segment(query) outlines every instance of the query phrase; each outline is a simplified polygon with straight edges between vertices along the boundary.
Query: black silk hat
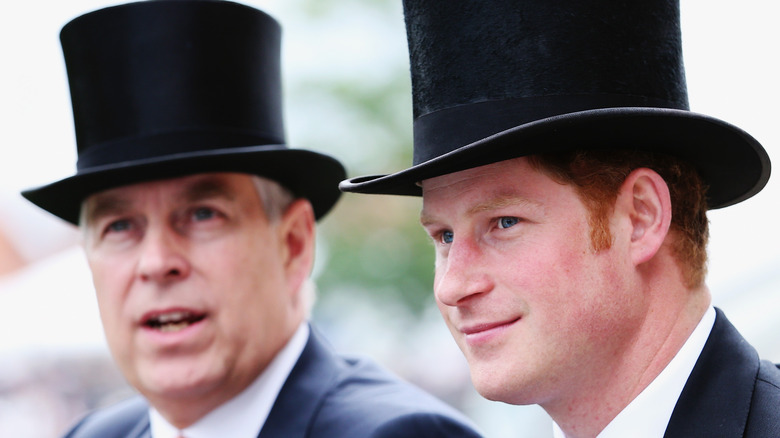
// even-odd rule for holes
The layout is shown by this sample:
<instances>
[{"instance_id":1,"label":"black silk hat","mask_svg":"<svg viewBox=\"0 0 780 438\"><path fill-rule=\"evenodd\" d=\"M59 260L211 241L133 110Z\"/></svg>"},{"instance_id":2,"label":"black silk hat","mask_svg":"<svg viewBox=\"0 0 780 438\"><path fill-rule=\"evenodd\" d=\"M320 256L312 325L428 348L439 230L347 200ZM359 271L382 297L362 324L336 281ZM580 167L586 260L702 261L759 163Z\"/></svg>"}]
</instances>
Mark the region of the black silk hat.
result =
<instances>
[{"instance_id":1,"label":"black silk hat","mask_svg":"<svg viewBox=\"0 0 780 438\"><path fill-rule=\"evenodd\" d=\"M717 119L689 111L682 53L679 0L620 1L616 0L497 0L445 2L437 0L404 0L404 8L411 65L414 126L413 166L397 173L354 178L340 183L342 191L381 194L420 195L422 180L515 157L584 149L623 149L652 151L677 156L694 165L708 186L708 204L711 209L728 206L751 197L764 187L770 175L770 163L767 153L755 139L741 129Z\"/></svg>"},{"instance_id":2,"label":"black silk hat","mask_svg":"<svg viewBox=\"0 0 780 438\"><path fill-rule=\"evenodd\" d=\"M59 217L74 224L78 222L81 202L89 195L114 187L140 182L206 172L239 172L259 175L279 182L296 195L311 200L317 219L326 214L339 198L338 182L346 177L344 168L336 159L313 151L289 148L285 143L282 109L282 89L280 67L281 28L273 18L254 8L226 1L198 0L152 0L105 8L80 16L65 25L60 34L70 87L78 154L77 173L70 177L22 193L28 200Z\"/></svg>"}]
</instances>

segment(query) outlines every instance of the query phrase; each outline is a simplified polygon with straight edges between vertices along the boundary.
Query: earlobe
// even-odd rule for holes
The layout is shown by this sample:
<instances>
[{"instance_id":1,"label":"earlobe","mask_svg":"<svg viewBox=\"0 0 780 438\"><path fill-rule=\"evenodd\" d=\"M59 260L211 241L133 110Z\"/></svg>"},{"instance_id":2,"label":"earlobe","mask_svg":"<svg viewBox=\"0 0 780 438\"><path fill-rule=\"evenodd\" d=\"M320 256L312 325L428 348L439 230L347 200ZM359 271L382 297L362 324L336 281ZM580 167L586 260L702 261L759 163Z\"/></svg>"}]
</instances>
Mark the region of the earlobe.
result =
<instances>
[{"instance_id":1,"label":"earlobe","mask_svg":"<svg viewBox=\"0 0 780 438\"><path fill-rule=\"evenodd\" d=\"M635 169L626 179L620 192L631 198L628 207L631 229L630 242L630 249L633 262L637 265L648 261L653 258L661 247L667 235L671 222L672 209L668 186L661 176L653 170L645 168Z\"/></svg>"}]
</instances>

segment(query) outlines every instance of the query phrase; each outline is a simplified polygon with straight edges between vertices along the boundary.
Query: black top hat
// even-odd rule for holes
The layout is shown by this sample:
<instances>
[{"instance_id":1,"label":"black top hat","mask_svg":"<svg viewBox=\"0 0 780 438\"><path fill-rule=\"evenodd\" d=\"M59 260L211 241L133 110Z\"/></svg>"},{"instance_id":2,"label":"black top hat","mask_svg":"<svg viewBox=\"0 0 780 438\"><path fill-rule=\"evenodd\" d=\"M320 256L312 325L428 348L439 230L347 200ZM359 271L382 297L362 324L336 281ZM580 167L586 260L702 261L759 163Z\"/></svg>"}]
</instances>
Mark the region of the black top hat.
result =
<instances>
[{"instance_id":1,"label":"black top hat","mask_svg":"<svg viewBox=\"0 0 780 438\"><path fill-rule=\"evenodd\" d=\"M28 200L67 221L77 224L81 202L91 194L110 188L137 182L205 172L240 172L254 174L278 181L294 193L311 201L317 218L323 216L335 203L340 195L336 184L346 176L342 165L331 157L310 151L288 148L285 144L282 110L280 63L281 28L275 20L259 10L233 2L202 0L156 0L127 4L98 10L76 18L64 27L60 35L69 78L78 152L77 172L74 176L22 193Z\"/></svg>"},{"instance_id":2,"label":"black top hat","mask_svg":"<svg viewBox=\"0 0 780 438\"><path fill-rule=\"evenodd\" d=\"M422 180L510 158L534 154L590 148L623 148L654 151L675 155L693 163L708 186L708 206L718 209L741 201L760 191L769 179L770 161L762 146L747 133L722 121L689 111L682 55L678 0L615 1L611 0L501 0L444 2L437 0L404 0L404 6L410 55L414 112L414 167L389 175L365 176L341 182L342 191L383 194L419 195Z\"/></svg>"}]
</instances>

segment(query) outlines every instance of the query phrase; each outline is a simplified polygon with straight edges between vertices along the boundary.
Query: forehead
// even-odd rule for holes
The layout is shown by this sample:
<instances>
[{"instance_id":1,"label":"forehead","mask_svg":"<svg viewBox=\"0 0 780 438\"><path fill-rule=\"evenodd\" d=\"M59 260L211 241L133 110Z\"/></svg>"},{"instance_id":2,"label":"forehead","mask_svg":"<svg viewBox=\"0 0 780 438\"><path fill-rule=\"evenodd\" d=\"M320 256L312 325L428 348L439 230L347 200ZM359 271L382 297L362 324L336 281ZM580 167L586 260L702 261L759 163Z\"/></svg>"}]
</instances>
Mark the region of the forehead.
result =
<instances>
[{"instance_id":1,"label":"forehead","mask_svg":"<svg viewBox=\"0 0 780 438\"><path fill-rule=\"evenodd\" d=\"M496 192L496 195L501 197L515 195L519 188L530 186L532 181L546 177L542 173L531 166L525 158L516 158L447 174L424 180L422 184L424 203L450 196L460 196L464 193L474 191Z\"/></svg>"},{"instance_id":2,"label":"forehead","mask_svg":"<svg viewBox=\"0 0 780 438\"><path fill-rule=\"evenodd\" d=\"M515 215L531 216L539 220L548 220L562 215L573 218L582 213L582 203L573 186L555 181L548 175L530 164L526 158L516 158L449 174L423 181L423 205L419 220L425 227L445 223L450 224L460 220L479 217L481 214L501 211Z\"/></svg>"},{"instance_id":3,"label":"forehead","mask_svg":"<svg viewBox=\"0 0 780 438\"><path fill-rule=\"evenodd\" d=\"M250 175L236 173L206 173L181 177L137 183L101 191L88 197L84 203L85 212L88 218L104 214L109 211L131 207L154 197L173 204L200 200L210 198L217 198L234 199L252 189L253 184Z\"/></svg>"},{"instance_id":4,"label":"forehead","mask_svg":"<svg viewBox=\"0 0 780 438\"><path fill-rule=\"evenodd\" d=\"M456 184L467 184L484 185L493 181L499 175L502 177L512 175L519 177L529 173L539 173L536 169L531 166L525 157L521 157L488 164L427 179L422 181L423 195L450 187Z\"/></svg>"}]
</instances>

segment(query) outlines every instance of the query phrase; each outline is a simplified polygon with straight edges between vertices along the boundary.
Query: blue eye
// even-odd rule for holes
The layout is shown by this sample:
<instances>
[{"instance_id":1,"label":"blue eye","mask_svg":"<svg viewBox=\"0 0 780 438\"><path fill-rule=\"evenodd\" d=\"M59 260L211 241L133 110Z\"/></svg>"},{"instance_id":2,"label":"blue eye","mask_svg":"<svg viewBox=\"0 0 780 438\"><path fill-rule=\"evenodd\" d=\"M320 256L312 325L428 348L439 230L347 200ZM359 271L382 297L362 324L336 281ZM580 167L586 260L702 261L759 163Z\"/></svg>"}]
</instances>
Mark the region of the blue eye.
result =
<instances>
[{"instance_id":1,"label":"blue eye","mask_svg":"<svg viewBox=\"0 0 780 438\"><path fill-rule=\"evenodd\" d=\"M195 221L202 221L211 219L216 216L216 212L212 209L203 207L195 209L192 213L192 216Z\"/></svg>"},{"instance_id":2,"label":"blue eye","mask_svg":"<svg viewBox=\"0 0 780 438\"><path fill-rule=\"evenodd\" d=\"M451 231L445 231L441 233L441 237L440 238L442 243L447 244L451 244L454 239L454 233Z\"/></svg>"},{"instance_id":3,"label":"blue eye","mask_svg":"<svg viewBox=\"0 0 780 438\"><path fill-rule=\"evenodd\" d=\"M130 221L126 220L118 220L109 224L106 229L107 232L117 233L129 230L131 227Z\"/></svg>"},{"instance_id":4,"label":"blue eye","mask_svg":"<svg viewBox=\"0 0 780 438\"><path fill-rule=\"evenodd\" d=\"M502 229L509 228L515 225L520 222L519 218L515 217L501 217L498 221L498 227Z\"/></svg>"}]
</instances>

